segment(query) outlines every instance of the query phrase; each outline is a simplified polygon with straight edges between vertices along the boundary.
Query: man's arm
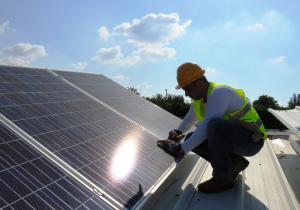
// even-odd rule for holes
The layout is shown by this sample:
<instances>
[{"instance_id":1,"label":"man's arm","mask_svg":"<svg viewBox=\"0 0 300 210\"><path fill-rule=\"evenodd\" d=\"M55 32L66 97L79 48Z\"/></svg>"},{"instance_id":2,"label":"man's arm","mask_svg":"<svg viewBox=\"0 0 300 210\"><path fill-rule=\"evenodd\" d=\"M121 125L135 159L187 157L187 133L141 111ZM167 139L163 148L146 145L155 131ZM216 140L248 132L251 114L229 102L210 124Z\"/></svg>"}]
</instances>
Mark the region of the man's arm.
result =
<instances>
[{"instance_id":1,"label":"man's arm","mask_svg":"<svg viewBox=\"0 0 300 210\"><path fill-rule=\"evenodd\" d=\"M190 138L182 144L182 148L185 152L189 152L190 151L197 146L207 139L207 124L211 119L218 118L222 118L223 115L228 111L231 104L232 97L225 92L221 91L216 91L215 93L211 93L211 94L206 104L206 108L205 115L203 120Z\"/></svg>"},{"instance_id":2,"label":"man's arm","mask_svg":"<svg viewBox=\"0 0 300 210\"><path fill-rule=\"evenodd\" d=\"M192 103L190 109L188 113L184 118L183 120L178 127L177 130L179 130L183 133L185 133L187 131L198 122L197 116L195 114L193 108L193 106Z\"/></svg>"},{"instance_id":3,"label":"man's arm","mask_svg":"<svg viewBox=\"0 0 300 210\"><path fill-rule=\"evenodd\" d=\"M182 149L181 143L176 142L179 141L185 136L181 134L185 132L188 130L194 125L198 122L198 120L194 112L192 104L191 107L188 113L183 120L177 129L175 130L170 131L169 134L168 140L158 140L157 142L157 146L161 147L163 149L172 153L176 155L184 156L184 152Z\"/></svg>"}]
</instances>

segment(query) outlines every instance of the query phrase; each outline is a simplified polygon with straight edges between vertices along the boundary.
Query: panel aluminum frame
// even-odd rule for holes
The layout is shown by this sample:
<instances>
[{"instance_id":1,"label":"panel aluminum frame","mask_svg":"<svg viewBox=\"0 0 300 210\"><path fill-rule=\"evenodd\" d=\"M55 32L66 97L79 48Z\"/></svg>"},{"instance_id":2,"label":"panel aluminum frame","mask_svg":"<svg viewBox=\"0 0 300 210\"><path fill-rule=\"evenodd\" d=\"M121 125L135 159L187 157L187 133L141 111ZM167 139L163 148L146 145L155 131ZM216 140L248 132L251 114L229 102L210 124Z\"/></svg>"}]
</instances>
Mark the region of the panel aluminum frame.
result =
<instances>
[{"instance_id":1,"label":"panel aluminum frame","mask_svg":"<svg viewBox=\"0 0 300 210\"><path fill-rule=\"evenodd\" d=\"M68 164L60 158L55 155L44 146L38 142L22 129L9 120L5 116L1 115L0 118L12 129L24 138L33 146L44 154L51 160L66 171L72 176L79 181L90 190L92 190L95 194L100 195L105 202L108 203L115 208L122 208L124 207L106 193L97 188L97 186L92 183L87 179L83 176L74 170L73 167ZM149 197L149 192L154 192L155 190L172 171L176 166L177 162L171 165L154 184L144 195L143 199L140 199L133 208L140 205L146 201ZM151 135L157 138L159 138L158 136L148 130L144 128L140 125L113 109L112 110L120 116L127 120ZM15 77L19 79L23 79L26 82L34 82L28 77L23 78L19 76ZM48 70L48 73L54 73L50 70ZM18 71L18 75L23 72ZM19 96L20 100L23 98ZM95 101L100 102L99 99ZM105 107L110 108L109 105ZM74 87L73 84L70 85ZM92 96L88 95L90 98ZM12 80L15 78L11 78ZM83 93L86 95L88 94ZM16 70L17 72L17 67ZM181 160L176 160L179 161Z\"/></svg>"},{"instance_id":2,"label":"panel aluminum frame","mask_svg":"<svg viewBox=\"0 0 300 210\"><path fill-rule=\"evenodd\" d=\"M267 110L270 112L286 126L289 130L293 132L300 138L300 107L296 105L295 109L291 110L274 110L270 108ZM297 128L298 126L298 130Z\"/></svg>"}]
</instances>

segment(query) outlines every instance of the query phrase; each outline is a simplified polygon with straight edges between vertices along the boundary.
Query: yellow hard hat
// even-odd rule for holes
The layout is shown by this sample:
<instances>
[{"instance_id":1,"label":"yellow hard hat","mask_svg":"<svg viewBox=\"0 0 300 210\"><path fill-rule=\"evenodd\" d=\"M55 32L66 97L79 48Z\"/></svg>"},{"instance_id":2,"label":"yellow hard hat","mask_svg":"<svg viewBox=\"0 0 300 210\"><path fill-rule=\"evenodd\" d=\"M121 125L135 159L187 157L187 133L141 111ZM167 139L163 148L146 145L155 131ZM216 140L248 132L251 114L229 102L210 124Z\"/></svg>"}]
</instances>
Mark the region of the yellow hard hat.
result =
<instances>
[{"instance_id":1,"label":"yellow hard hat","mask_svg":"<svg viewBox=\"0 0 300 210\"><path fill-rule=\"evenodd\" d=\"M205 72L205 70L195 63L191 62L187 62L178 67L177 72L177 77L178 85L174 88L179 89L180 89L185 86L190 84L194 81L201 77Z\"/></svg>"}]
</instances>

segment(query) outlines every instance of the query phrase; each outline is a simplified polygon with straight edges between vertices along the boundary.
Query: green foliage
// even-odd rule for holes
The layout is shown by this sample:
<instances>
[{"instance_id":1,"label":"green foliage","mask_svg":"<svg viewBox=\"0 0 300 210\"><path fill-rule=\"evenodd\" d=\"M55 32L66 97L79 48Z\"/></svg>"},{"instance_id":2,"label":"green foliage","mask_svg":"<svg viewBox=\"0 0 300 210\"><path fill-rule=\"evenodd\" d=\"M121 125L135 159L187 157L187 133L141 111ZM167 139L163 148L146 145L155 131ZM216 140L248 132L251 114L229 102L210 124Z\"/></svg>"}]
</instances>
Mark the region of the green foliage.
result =
<instances>
[{"instance_id":1,"label":"green foliage","mask_svg":"<svg viewBox=\"0 0 300 210\"><path fill-rule=\"evenodd\" d=\"M127 89L137 94L138 95L139 95L141 94L136 91L138 91L137 88L131 87L127 87Z\"/></svg>"},{"instance_id":2,"label":"green foliage","mask_svg":"<svg viewBox=\"0 0 300 210\"><path fill-rule=\"evenodd\" d=\"M250 99L247 97L246 98L248 101L249 102L251 103Z\"/></svg>"},{"instance_id":3,"label":"green foliage","mask_svg":"<svg viewBox=\"0 0 300 210\"><path fill-rule=\"evenodd\" d=\"M289 110L290 109L294 109L296 105L297 106L300 106L300 94L297 94L296 96L295 92L292 97L290 99L288 103Z\"/></svg>"},{"instance_id":4,"label":"green foliage","mask_svg":"<svg viewBox=\"0 0 300 210\"><path fill-rule=\"evenodd\" d=\"M266 95L261 95L260 97L259 95L259 99L254 101L253 104L254 107L258 107L258 106L271 108L275 108L279 107L278 103L277 102L273 97Z\"/></svg>"},{"instance_id":5,"label":"green foliage","mask_svg":"<svg viewBox=\"0 0 300 210\"><path fill-rule=\"evenodd\" d=\"M160 107L165 110L182 119L183 118L185 117L188 112L190 108L191 104L187 102L185 102L184 97L181 95L169 94L165 95L159 94L155 94L157 95L153 95L151 98L147 97L144 99L146 99Z\"/></svg>"},{"instance_id":6,"label":"green foliage","mask_svg":"<svg viewBox=\"0 0 300 210\"><path fill-rule=\"evenodd\" d=\"M281 129L279 130L287 129L285 125L284 125L272 114L268 111L268 107L264 107L260 106L259 107L255 107L255 109L262 120L264 125L265 129ZM273 109L275 110L279 110L283 109L279 107L279 109Z\"/></svg>"},{"instance_id":7,"label":"green foliage","mask_svg":"<svg viewBox=\"0 0 300 210\"><path fill-rule=\"evenodd\" d=\"M262 95L256 100L252 104L255 109L262 120L265 128L268 129L287 129L275 116L268 111L269 107L275 110L283 110L292 109L296 106L300 106L300 95L293 94L293 96L288 103L290 106L286 107L279 106L278 102L272 97L267 95ZM191 104L187 101L185 101L183 95L167 94L168 95L156 94L150 98L148 97L144 98L153 103L167 111L180 118L184 118L188 112L190 108Z\"/></svg>"},{"instance_id":8,"label":"green foliage","mask_svg":"<svg viewBox=\"0 0 300 210\"><path fill-rule=\"evenodd\" d=\"M271 108L275 110L283 110L287 109L287 108L279 106L277 102L273 97L266 95L261 95L258 99L253 102L253 106L262 120L264 125L265 129L278 129L282 130L283 129L287 129L275 116L268 111L269 108Z\"/></svg>"}]
</instances>

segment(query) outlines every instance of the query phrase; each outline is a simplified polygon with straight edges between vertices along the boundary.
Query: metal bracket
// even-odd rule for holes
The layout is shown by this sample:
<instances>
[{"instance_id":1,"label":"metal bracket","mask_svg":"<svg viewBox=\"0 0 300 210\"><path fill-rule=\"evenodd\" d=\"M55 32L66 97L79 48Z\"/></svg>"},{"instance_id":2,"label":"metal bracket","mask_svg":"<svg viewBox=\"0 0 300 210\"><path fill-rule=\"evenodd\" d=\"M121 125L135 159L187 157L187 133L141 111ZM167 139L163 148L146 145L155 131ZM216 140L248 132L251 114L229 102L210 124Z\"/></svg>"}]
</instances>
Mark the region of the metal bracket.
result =
<instances>
[{"instance_id":1,"label":"metal bracket","mask_svg":"<svg viewBox=\"0 0 300 210\"><path fill-rule=\"evenodd\" d=\"M100 189L93 189L94 193L95 193L99 196L103 196L103 194Z\"/></svg>"}]
</instances>

